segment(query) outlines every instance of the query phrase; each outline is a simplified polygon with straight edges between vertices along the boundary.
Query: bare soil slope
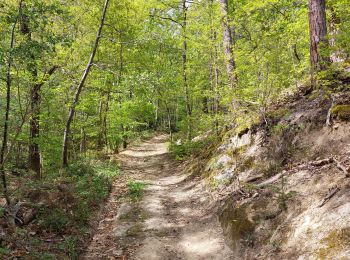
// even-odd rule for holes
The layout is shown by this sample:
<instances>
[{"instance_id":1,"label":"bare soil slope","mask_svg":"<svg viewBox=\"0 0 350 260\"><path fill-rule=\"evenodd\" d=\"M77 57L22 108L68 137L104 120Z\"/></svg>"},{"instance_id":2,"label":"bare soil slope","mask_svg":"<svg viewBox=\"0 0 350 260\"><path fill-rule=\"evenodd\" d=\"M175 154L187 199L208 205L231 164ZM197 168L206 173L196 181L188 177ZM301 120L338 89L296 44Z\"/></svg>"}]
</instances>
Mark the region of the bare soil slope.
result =
<instances>
[{"instance_id":1,"label":"bare soil slope","mask_svg":"<svg viewBox=\"0 0 350 260\"><path fill-rule=\"evenodd\" d=\"M334 104L320 95L296 95L288 100L274 106L263 124L253 126L238 134L228 133L219 147L205 166L210 181L216 184L213 193L217 205L224 233L236 259L350 259L350 124L349 120L350 96L349 90L334 94ZM332 122L331 126L326 124L328 114ZM343 115L335 114L339 109L343 109Z\"/></svg>"}]
</instances>

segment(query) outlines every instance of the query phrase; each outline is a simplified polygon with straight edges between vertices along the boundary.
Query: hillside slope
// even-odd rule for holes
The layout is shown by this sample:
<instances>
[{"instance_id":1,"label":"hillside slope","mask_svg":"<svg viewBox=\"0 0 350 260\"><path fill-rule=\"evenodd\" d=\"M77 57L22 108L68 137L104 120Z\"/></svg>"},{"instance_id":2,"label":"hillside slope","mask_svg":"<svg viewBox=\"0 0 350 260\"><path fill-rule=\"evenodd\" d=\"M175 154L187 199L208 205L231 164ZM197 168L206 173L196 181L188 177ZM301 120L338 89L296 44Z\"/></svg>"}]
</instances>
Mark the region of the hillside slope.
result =
<instances>
[{"instance_id":1,"label":"hillside slope","mask_svg":"<svg viewBox=\"0 0 350 260\"><path fill-rule=\"evenodd\" d=\"M349 181L350 167L350 93L348 88L329 98L319 94L311 94L300 91L271 107L262 123L254 125L237 134L235 129L227 132L218 146L212 151L213 155L205 161L204 177L214 197L213 207L218 210L220 220L228 243L238 259L339 259L350 256L350 185ZM203 159L195 162L203 164Z\"/></svg>"}]
</instances>

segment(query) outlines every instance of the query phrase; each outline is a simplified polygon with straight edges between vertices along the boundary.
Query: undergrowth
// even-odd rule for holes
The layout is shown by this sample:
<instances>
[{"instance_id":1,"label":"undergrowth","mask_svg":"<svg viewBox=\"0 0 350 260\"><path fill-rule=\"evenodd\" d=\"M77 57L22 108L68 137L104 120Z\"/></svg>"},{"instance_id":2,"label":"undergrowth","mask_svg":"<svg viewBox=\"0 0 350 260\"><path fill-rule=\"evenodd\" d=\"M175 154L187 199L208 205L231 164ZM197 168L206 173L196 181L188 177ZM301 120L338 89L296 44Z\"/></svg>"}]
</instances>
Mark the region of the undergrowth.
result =
<instances>
[{"instance_id":1,"label":"undergrowth","mask_svg":"<svg viewBox=\"0 0 350 260\"><path fill-rule=\"evenodd\" d=\"M194 142L186 141L188 142L181 143L171 142L168 147L169 152L175 157L175 159L180 161L184 160L188 157L193 154L197 154L201 153L204 149L208 150L207 149L209 146L217 141L218 137L216 136L209 136L211 137L207 137L202 140Z\"/></svg>"},{"instance_id":2,"label":"undergrowth","mask_svg":"<svg viewBox=\"0 0 350 260\"><path fill-rule=\"evenodd\" d=\"M135 201L139 200L142 196L146 185L145 183L132 180L130 180L127 184L128 189L129 191L129 195L132 200Z\"/></svg>"},{"instance_id":3,"label":"undergrowth","mask_svg":"<svg viewBox=\"0 0 350 260\"><path fill-rule=\"evenodd\" d=\"M16 227L16 232L8 236L2 244L0 251L0 259L8 259L12 254L16 253L21 257L29 257L29 259L77 259L83 241L89 237L89 224L101 204L108 196L112 186L112 181L119 175L119 171L115 163L91 158L80 159L71 164L67 170L65 176L61 176L56 172L47 172L42 180L36 180L26 175L11 179L13 184L22 187L11 195L17 201L27 201L31 206L37 210L35 218L30 224L22 227ZM21 249L30 247L30 255L27 255L26 250ZM13 241L22 241L14 246ZM52 241L48 244L46 241Z\"/></svg>"}]
</instances>

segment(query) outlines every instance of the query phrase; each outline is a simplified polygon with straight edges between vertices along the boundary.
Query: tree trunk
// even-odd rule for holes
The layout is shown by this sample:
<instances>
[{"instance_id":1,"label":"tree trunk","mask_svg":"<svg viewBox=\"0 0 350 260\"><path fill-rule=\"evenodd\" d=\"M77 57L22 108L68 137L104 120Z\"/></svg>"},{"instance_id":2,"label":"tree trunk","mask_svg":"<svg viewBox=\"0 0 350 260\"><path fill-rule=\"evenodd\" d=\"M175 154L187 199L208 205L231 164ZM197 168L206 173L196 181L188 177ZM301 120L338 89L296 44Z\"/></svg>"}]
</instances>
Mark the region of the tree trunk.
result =
<instances>
[{"instance_id":1,"label":"tree trunk","mask_svg":"<svg viewBox=\"0 0 350 260\"><path fill-rule=\"evenodd\" d=\"M106 97L105 112L103 119L103 128L104 144L107 148L108 150L108 129L107 120L109 109L110 94L109 90Z\"/></svg>"},{"instance_id":2,"label":"tree trunk","mask_svg":"<svg viewBox=\"0 0 350 260\"><path fill-rule=\"evenodd\" d=\"M29 169L35 172L38 179L42 178L41 173L41 158L38 141L39 136L40 132L39 122L40 116L40 108L41 98L40 94L41 86L42 85L34 84L31 89L31 108L30 129L30 133L29 156ZM34 74L37 80L37 74L36 69L32 72L34 77Z\"/></svg>"},{"instance_id":3,"label":"tree trunk","mask_svg":"<svg viewBox=\"0 0 350 260\"><path fill-rule=\"evenodd\" d=\"M31 91L31 108L30 129L30 133L29 156L29 169L35 172L38 179L42 178L42 167L40 150L38 142L38 138L40 137L40 124L39 126L40 118L41 93L41 88L43 85L55 71L58 67L54 66L47 72L39 84L38 79L37 67L35 63L34 56L33 59L33 64L30 64L29 68L35 82L32 86Z\"/></svg>"},{"instance_id":4,"label":"tree trunk","mask_svg":"<svg viewBox=\"0 0 350 260\"><path fill-rule=\"evenodd\" d=\"M84 128L85 127L81 127L81 138L80 149L80 153L85 153L86 151L86 134Z\"/></svg>"},{"instance_id":5,"label":"tree trunk","mask_svg":"<svg viewBox=\"0 0 350 260\"><path fill-rule=\"evenodd\" d=\"M40 103L41 102L40 91L42 84L38 82L38 73L37 66L34 53L29 53L30 59L28 66L28 70L32 77L32 83L30 91L30 102L31 106L30 115L30 122L29 145L29 152L28 163L29 169L33 171L38 179L42 178L41 177L41 162L39 146L37 142L39 137L40 131L39 125ZM28 42L32 42L31 31L29 27L29 22L28 18L26 14L21 14L21 32L26 38Z\"/></svg>"},{"instance_id":6,"label":"tree trunk","mask_svg":"<svg viewBox=\"0 0 350 260\"><path fill-rule=\"evenodd\" d=\"M186 113L187 115L187 139L189 142L192 138L192 110L191 101L188 83L187 76L187 41L186 37L187 21L187 11L186 0L183 0L182 4L183 12L183 22L182 26L183 40L182 61L183 59L183 83L185 94Z\"/></svg>"},{"instance_id":7,"label":"tree trunk","mask_svg":"<svg viewBox=\"0 0 350 260\"><path fill-rule=\"evenodd\" d=\"M158 127L159 123L159 112L160 102L158 97L155 103L155 119L154 117L155 122L153 126L153 129L156 131Z\"/></svg>"},{"instance_id":8,"label":"tree trunk","mask_svg":"<svg viewBox=\"0 0 350 260\"><path fill-rule=\"evenodd\" d=\"M127 138L126 130L127 132L128 130L128 129L126 126L125 128L123 124L121 127L122 127L122 139L123 149L126 149L128 145Z\"/></svg>"},{"instance_id":9,"label":"tree trunk","mask_svg":"<svg viewBox=\"0 0 350 260\"><path fill-rule=\"evenodd\" d=\"M214 114L214 127L216 131L217 135L218 133L218 124L219 102L219 83L220 85L219 78L218 57L217 36L217 32L212 22L211 27L211 32L212 30L211 38L212 42L211 63L211 74L210 79L212 87L212 90L214 95L212 107L212 110ZM213 0L211 2L211 11L213 7ZM211 23L212 21L212 13L210 13L211 17Z\"/></svg>"},{"instance_id":10,"label":"tree trunk","mask_svg":"<svg viewBox=\"0 0 350 260\"><path fill-rule=\"evenodd\" d=\"M100 152L103 148L104 144L103 137L104 139L104 132L103 127L104 122L103 107L103 97L102 95L99 105L99 124L100 126L98 136L97 144L97 148Z\"/></svg>"},{"instance_id":11,"label":"tree trunk","mask_svg":"<svg viewBox=\"0 0 350 260\"><path fill-rule=\"evenodd\" d=\"M230 87L234 88L237 81L237 79L235 71L236 66L235 61L233 55L233 33L234 29L230 27L230 21L228 13L229 9L228 0L220 0L221 14L222 18L221 19L221 23L223 34L223 42L224 50L226 61L226 70L228 75Z\"/></svg>"},{"instance_id":12,"label":"tree trunk","mask_svg":"<svg viewBox=\"0 0 350 260\"><path fill-rule=\"evenodd\" d=\"M7 66L6 77L6 105L3 130L3 135L2 144L0 152L0 171L2 182L3 190L3 194L7 205L10 205L11 203L8 193L7 185L7 181L4 167L5 159L5 153L7 149L8 135L9 117L11 101L11 86L12 80L11 76L12 58L12 53L14 46L15 35L15 31L18 19L18 16L14 19L11 31L10 42L9 54ZM21 12L22 6L22 1L20 1L19 6L18 14L22 13Z\"/></svg>"},{"instance_id":13,"label":"tree trunk","mask_svg":"<svg viewBox=\"0 0 350 260\"><path fill-rule=\"evenodd\" d=\"M314 84L314 74L318 72L327 68L328 63L329 59L324 52L328 44L327 39L326 10L325 0L309 0L309 19L310 41L310 51L311 73Z\"/></svg>"},{"instance_id":14,"label":"tree trunk","mask_svg":"<svg viewBox=\"0 0 350 260\"><path fill-rule=\"evenodd\" d=\"M167 125L169 130L170 140L173 141L173 134L172 127L171 116L171 112L167 102L165 100L165 105L167 113Z\"/></svg>"},{"instance_id":15,"label":"tree trunk","mask_svg":"<svg viewBox=\"0 0 350 260\"><path fill-rule=\"evenodd\" d=\"M66 124L64 132L62 152L62 166L63 168L68 167L68 149L70 130L71 124L73 120L74 115L76 106L78 104L80 95L93 63L95 55L97 51L98 46L101 35L102 30L104 23L107 10L108 6L109 0L105 0L104 8L103 9L99 27L96 37L92 52L86 68L78 86L75 94L73 102L69 110L68 118Z\"/></svg>"}]
</instances>

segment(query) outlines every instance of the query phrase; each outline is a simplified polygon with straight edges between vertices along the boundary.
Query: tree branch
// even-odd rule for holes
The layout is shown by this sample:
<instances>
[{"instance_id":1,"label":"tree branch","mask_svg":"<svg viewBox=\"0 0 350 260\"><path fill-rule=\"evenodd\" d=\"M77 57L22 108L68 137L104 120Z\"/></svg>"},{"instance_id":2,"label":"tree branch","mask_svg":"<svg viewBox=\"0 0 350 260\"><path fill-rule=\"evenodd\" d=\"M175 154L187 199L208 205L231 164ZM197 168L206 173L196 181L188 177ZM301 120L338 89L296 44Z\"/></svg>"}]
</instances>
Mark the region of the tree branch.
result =
<instances>
[{"instance_id":1,"label":"tree branch","mask_svg":"<svg viewBox=\"0 0 350 260\"><path fill-rule=\"evenodd\" d=\"M151 14L150 17L153 18L158 18L164 20L168 20L181 26L182 27L184 26L181 22L177 21L170 17L165 17L154 14Z\"/></svg>"}]
</instances>

